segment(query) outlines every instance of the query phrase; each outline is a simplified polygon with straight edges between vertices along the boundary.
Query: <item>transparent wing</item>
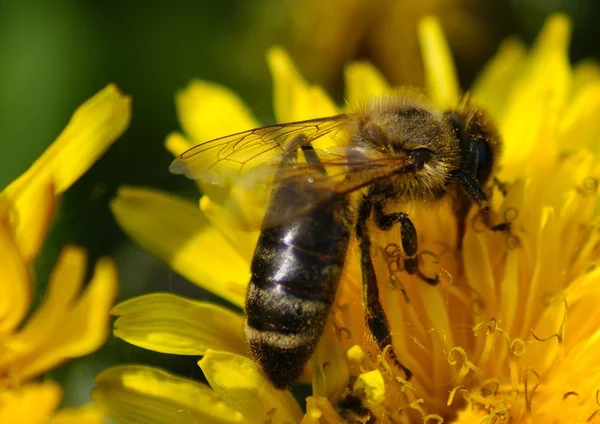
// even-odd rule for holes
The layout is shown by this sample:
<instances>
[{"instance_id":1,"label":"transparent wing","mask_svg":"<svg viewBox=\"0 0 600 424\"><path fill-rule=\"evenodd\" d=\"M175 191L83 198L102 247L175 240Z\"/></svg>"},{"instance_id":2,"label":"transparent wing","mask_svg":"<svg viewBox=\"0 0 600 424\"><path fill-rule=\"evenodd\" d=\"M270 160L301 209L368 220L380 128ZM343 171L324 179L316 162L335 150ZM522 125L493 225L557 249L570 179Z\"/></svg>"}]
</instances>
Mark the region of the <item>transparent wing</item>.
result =
<instances>
[{"instance_id":1,"label":"transparent wing","mask_svg":"<svg viewBox=\"0 0 600 424\"><path fill-rule=\"evenodd\" d=\"M228 209L239 227L249 230L264 229L286 223L324 207L335 207L336 202L346 198L349 194L402 172L410 172L413 166L407 162L404 155L386 155L354 146L347 146L343 148L337 147L331 150L311 150L311 155L316 155L319 161L308 162L305 151L298 155L289 155L279 162L271 162L258 166L247 172L237 180L226 203Z\"/></svg>"},{"instance_id":2,"label":"transparent wing","mask_svg":"<svg viewBox=\"0 0 600 424\"><path fill-rule=\"evenodd\" d=\"M202 143L186 151L173 161L170 167L172 173L185 175L189 178L213 184L222 185L229 181L236 181L239 175L252 168L262 163L279 159L287 152L293 151L322 137L333 136L346 127L348 122L347 114L330 117L298 122L274 125L255 129L223 137Z\"/></svg>"}]
</instances>

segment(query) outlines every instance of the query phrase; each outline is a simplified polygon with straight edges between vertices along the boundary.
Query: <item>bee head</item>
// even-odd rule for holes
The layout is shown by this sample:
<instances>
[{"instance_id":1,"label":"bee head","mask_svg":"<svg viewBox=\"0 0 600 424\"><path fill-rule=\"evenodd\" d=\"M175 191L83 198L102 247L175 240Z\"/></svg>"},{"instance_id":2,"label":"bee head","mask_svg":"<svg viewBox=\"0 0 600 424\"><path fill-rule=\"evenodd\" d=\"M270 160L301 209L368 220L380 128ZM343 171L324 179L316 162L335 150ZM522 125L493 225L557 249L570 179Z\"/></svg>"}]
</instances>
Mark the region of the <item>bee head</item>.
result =
<instances>
[{"instance_id":1,"label":"bee head","mask_svg":"<svg viewBox=\"0 0 600 424\"><path fill-rule=\"evenodd\" d=\"M392 191L404 199L437 199L446 192L450 176L450 172L460 166L460 152L450 126L444 114L416 101L401 99L395 104L388 101L381 106L372 108L359 125L358 138L354 140L355 144L366 145L380 155L398 159L398 171L387 184L394 186Z\"/></svg>"},{"instance_id":2,"label":"bee head","mask_svg":"<svg viewBox=\"0 0 600 424\"><path fill-rule=\"evenodd\" d=\"M455 111L447 112L446 115L459 141L461 161L461 168L467 171L470 176L475 178L481 186L485 186L492 174L497 163L500 152L500 138L498 132L485 113L482 109L469 106Z\"/></svg>"}]
</instances>

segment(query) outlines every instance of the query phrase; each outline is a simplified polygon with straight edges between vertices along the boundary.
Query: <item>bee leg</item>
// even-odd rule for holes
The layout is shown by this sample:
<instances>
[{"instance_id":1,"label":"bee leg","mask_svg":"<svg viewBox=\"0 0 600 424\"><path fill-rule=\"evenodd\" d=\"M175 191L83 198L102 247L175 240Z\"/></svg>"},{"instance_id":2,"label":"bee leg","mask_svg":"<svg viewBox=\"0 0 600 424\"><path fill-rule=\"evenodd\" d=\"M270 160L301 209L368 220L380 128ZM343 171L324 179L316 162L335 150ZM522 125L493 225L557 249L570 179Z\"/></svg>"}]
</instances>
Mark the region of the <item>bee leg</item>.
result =
<instances>
[{"instance_id":1,"label":"bee leg","mask_svg":"<svg viewBox=\"0 0 600 424\"><path fill-rule=\"evenodd\" d=\"M419 269L418 260L418 241L416 228L406 213L395 213L385 214L381 203L374 204L374 212L375 223L380 230L387 231L396 223L400 223L401 229L401 239L402 249L405 257L404 262L406 272L411 275L416 274L422 280L431 285L435 285L439 283L439 274L434 277L428 277Z\"/></svg>"},{"instance_id":2,"label":"bee leg","mask_svg":"<svg viewBox=\"0 0 600 424\"><path fill-rule=\"evenodd\" d=\"M487 195L485 193L478 182L467 174L460 171L455 171L453 175L461 184L467 194L479 207L479 213L481 216L486 227L493 231L497 231L510 232L511 228L511 222L504 222L494 225L491 222L490 212Z\"/></svg>"},{"instance_id":3,"label":"bee leg","mask_svg":"<svg viewBox=\"0 0 600 424\"><path fill-rule=\"evenodd\" d=\"M379 288L371 256L371 242L367 224L373 205L367 194L363 199L360 205L356 227L356 234L359 244L361 261L363 302L365 306L367 324L380 350L383 351L388 345L392 345L392 339L388 322L379 297ZM390 348L390 356L396 364L404 373L408 381L412 376L412 372L401 363L397 358L394 350Z\"/></svg>"}]
</instances>

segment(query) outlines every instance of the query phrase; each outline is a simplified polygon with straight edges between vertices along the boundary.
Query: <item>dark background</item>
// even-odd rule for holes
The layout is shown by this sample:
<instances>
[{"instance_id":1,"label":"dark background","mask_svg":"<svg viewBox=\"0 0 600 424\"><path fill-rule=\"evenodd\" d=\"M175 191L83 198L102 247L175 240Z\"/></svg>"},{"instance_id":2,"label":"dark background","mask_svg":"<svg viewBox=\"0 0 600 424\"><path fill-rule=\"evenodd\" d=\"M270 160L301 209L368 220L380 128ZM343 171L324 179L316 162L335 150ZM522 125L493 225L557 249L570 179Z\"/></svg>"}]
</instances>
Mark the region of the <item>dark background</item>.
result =
<instances>
[{"instance_id":1,"label":"dark background","mask_svg":"<svg viewBox=\"0 0 600 424\"><path fill-rule=\"evenodd\" d=\"M47 274L65 242L85 246L93 259L106 254L117 259L120 272L120 300L151 291L171 291L199 298L207 296L129 241L113 220L108 204L120 184L139 185L190 193L191 183L166 171L171 157L162 146L166 134L179 128L173 102L175 91L184 87L192 77L216 81L237 91L264 123L272 122L270 77L263 57L267 48L275 43L286 46L310 82L323 83L336 98L341 101L341 74L344 63L357 58L374 61L392 83L423 84L415 32L416 19L426 13L436 14L442 21L458 65L462 86L467 87L483 63L493 54L501 38L514 33L530 44L548 14L559 9L570 15L574 23L571 60L600 56L600 2L592 0L430 1L416 2L412 0L249 1L235 0L205 1L180 0L176 1L0 0L0 188L24 171L58 135L77 106L111 81L133 97L133 120L128 131L91 170L64 195L50 235L35 266L38 277L37 300L42 295ZM87 402L95 373L108 365L127 362L152 363L193 378L202 378L195 359L151 353L111 338L105 348L88 357L75 360L48 374L66 387L65 405Z\"/></svg>"}]
</instances>

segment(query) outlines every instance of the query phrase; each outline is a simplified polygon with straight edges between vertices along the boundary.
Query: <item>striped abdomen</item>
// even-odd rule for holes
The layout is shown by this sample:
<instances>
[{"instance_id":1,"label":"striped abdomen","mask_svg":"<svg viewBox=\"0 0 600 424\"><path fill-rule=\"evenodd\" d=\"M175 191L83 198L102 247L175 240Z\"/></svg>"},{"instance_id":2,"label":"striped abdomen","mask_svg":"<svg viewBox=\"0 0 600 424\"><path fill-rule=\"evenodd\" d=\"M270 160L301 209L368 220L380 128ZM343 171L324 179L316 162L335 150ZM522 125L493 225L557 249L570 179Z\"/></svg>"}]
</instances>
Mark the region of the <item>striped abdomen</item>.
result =
<instances>
[{"instance_id":1,"label":"striped abdomen","mask_svg":"<svg viewBox=\"0 0 600 424\"><path fill-rule=\"evenodd\" d=\"M330 204L327 208L318 209L289 223L263 230L257 244L251 266L252 274L246 298L247 325L246 334L252 357L261 367L267 378L278 388L287 388L299 378L305 364L312 354L321 336L334 300L346 256L350 234L349 227L343 217L346 207L345 199ZM275 190L271 207L266 215L279 213L276 209L289 207L295 201L283 206L279 202L283 202L300 193L294 184L287 184ZM304 190L300 197L311 196Z\"/></svg>"}]
</instances>

